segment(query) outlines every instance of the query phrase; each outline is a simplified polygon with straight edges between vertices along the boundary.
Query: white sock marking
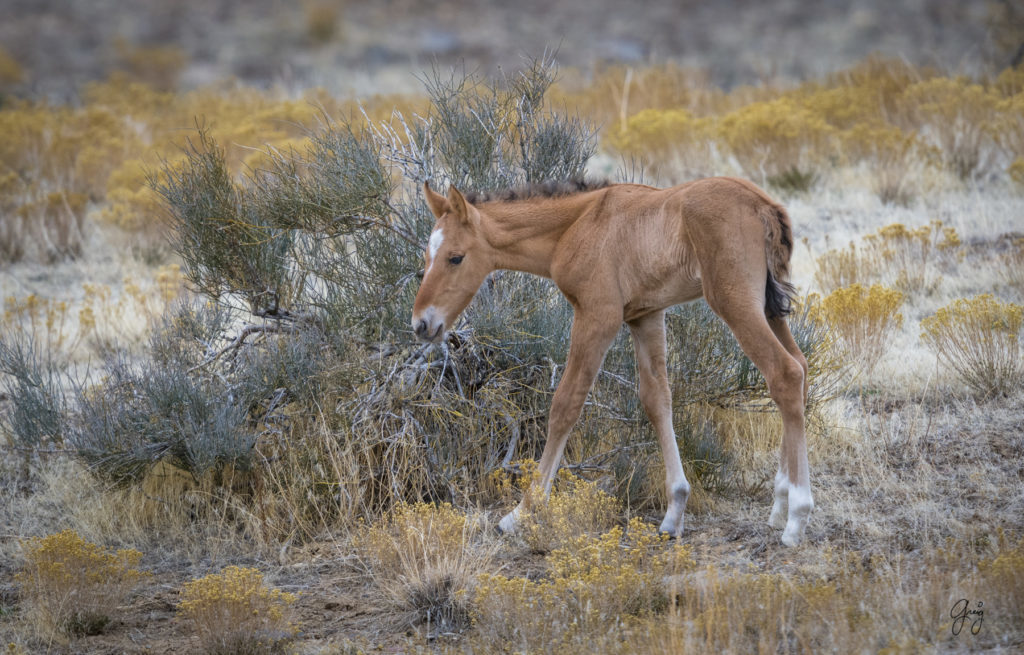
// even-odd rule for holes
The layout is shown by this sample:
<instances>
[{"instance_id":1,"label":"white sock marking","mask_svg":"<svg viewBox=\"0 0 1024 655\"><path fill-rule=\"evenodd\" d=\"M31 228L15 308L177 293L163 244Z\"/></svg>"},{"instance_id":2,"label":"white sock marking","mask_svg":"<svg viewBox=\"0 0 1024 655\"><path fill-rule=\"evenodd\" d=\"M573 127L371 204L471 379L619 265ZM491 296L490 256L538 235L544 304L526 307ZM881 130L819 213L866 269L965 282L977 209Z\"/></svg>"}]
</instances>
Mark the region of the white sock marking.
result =
<instances>
[{"instance_id":1,"label":"white sock marking","mask_svg":"<svg viewBox=\"0 0 1024 655\"><path fill-rule=\"evenodd\" d=\"M781 540L785 546L793 546L798 544L803 538L808 517L814 506L812 495L808 486L790 484L788 496L788 519Z\"/></svg>"}]
</instances>

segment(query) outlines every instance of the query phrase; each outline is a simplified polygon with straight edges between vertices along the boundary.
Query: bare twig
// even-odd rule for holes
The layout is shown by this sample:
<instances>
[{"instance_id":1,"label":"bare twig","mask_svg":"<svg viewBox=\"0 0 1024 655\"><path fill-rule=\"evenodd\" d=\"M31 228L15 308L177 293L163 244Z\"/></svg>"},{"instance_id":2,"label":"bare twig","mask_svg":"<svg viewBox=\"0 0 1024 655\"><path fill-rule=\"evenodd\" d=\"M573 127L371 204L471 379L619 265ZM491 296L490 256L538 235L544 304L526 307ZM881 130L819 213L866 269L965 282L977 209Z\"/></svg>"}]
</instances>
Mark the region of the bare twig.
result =
<instances>
[{"instance_id":1,"label":"bare twig","mask_svg":"<svg viewBox=\"0 0 1024 655\"><path fill-rule=\"evenodd\" d=\"M188 369L187 372L190 373L207 366L217 360L229 351L236 350L244 344L246 338L254 334L270 334L283 332L283 326L278 323L271 323L267 324L259 325L252 324L245 326L242 330L229 344L212 355L202 362Z\"/></svg>"}]
</instances>

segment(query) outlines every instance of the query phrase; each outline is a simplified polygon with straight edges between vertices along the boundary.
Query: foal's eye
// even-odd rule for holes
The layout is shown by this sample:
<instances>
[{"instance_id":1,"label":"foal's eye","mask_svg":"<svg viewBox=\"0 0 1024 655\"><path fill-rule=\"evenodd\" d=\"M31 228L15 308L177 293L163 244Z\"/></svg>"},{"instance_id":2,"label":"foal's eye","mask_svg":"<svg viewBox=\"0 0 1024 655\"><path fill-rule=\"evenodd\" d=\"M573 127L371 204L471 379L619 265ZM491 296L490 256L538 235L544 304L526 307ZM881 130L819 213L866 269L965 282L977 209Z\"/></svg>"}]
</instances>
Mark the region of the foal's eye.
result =
<instances>
[{"instance_id":1,"label":"foal's eye","mask_svg":"<svg viewBox=\"0 0 1024 655\"><path fill-rule=\"evenodd\" d=\"M454 255L448 258L449 263L453 265L458 265L463 261L464 255Z\"/></svg>"}]
</instances>

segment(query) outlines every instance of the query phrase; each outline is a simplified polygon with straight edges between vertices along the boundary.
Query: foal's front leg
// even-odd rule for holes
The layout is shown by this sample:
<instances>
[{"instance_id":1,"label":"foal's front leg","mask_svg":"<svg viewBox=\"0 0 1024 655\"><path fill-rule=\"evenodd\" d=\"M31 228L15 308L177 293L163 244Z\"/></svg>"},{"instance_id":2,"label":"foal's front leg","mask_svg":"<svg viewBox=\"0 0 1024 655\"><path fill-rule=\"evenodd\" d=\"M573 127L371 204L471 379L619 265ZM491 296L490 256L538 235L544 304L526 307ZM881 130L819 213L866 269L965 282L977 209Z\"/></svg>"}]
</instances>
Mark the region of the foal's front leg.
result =
<instances>
[{"instance_id":1,"label":"foal's front leg","mask_svg":"<svg viewBox=\"0 0 1024 655\"><path fill-rule=\"evenodd\" d=\"M565 369L553 399L548 421L548 436L538 469L539 477L526 493L518 506L500 521L499 528L502 532L510 533L515 531L520 515L529 510L534 502L545 502L550 491L554 476L560 464L569 433L579 416L587 396L600 369L605 353L615 337L621 324L621 310L614 312L597 312L586 314L577 309L572 327L570 349Z\"/></svg>"}]
</instances>

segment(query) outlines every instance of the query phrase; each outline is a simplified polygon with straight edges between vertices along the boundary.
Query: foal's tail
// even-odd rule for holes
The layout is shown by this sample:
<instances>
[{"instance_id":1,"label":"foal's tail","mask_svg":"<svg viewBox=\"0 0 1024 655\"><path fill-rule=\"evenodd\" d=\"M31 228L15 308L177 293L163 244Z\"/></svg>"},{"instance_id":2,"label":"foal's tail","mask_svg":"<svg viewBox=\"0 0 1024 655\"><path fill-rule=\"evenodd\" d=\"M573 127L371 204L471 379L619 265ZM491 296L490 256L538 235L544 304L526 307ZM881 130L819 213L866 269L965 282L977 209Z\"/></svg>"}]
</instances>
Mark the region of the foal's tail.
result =
<instances>
[{"instance_id":1,"label":"foal's tail","mask_svg":"<svg viewBox=\"0 0 1024 655\"><path fill-rule=\"evenodd\" d=\"M768 268L765 293L765 313L768 318L784 317L792 312L792 301L795 295L795 289L789 281L789 265L793 248L793 241L791 223L786 209L770 200L761 207L760 215L765 228L766 254Z\"/></svg>"}]
</instances>

